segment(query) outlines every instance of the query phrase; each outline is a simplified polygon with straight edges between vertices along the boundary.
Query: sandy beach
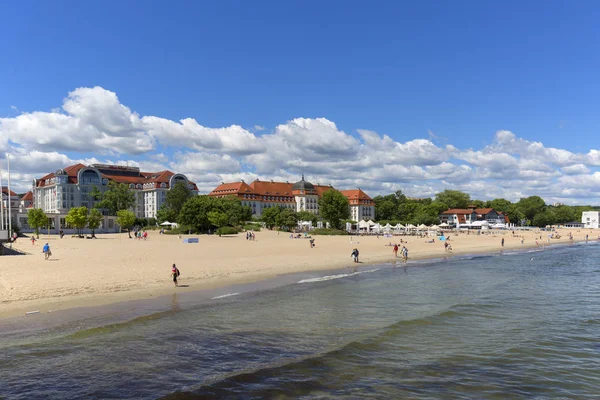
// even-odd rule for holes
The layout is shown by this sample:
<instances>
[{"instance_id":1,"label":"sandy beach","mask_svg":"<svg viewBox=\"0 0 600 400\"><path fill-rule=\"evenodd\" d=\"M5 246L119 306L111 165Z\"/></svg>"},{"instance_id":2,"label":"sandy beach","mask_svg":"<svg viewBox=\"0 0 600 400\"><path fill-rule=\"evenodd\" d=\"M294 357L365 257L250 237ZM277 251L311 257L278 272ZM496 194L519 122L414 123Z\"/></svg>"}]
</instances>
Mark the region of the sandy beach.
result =
<instances>
[{"instance_id":1,"label":"sandy beach","mask_svg":"<svg viewBox=\"0 0 600 400\"><path fill-rule=\"evenodd\" d=\"M290 239L289 234L270 231L256 232L256 241L247 241L244 234L220 237L200 235L199 243L184 244L178 236L162 235L150 230L148 240L129 239L127 233L101 235L95 240L43 235L33 246L28 238L21 238L12 246L26 255L0 257L0 318L24 314L32 310L43 312L76 307L100 305L128 300L150 298L168 294L256 281L288 273L334 269L380 263L403 263L402 258L394 258L392 243L404 244L409 250L409 260L446 257L476 253L496 252L570 243L569 232L576 242L584 240L587 233L590 241L598 241L599 230L580 229L561 229L561 239L548 239L549 232L516 232L515 236L509 231L483 234L450 234L451 252L444 251L444 243L436 238L434 243L427 243L431 239L412 236L395 236L391 238L371 236L315 236L316 247L310 248L308 239ZM175 288L170 277L171 266L174 262L181 271L180 286ZM52 255L50 260L43 259L42 246L47 242L51 245ZM353 263L350 254L354 247L360 249L360 264Z\"/></svg>"}]
</instances>

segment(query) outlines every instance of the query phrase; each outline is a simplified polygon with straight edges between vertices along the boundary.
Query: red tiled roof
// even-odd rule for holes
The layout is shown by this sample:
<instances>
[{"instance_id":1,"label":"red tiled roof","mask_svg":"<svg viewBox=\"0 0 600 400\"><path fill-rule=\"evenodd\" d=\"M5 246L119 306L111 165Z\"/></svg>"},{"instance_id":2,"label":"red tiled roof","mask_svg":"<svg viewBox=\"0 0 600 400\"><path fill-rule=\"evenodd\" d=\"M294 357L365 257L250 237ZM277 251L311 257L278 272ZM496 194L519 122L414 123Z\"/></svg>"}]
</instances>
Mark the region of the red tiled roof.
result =
<instances>
[{"instance_id":1,"label":"red tiled roof","mask_svg":"<svg viewBox=\"0 0 600 400\"><path fill-rule=\"evenodd\" d=\"M11 197L16 196L18 194L11 190L9 195L8 187L4 187L4 185L1 189L2 193L6 195Z\"/></svg>"},{"instance_id":2,"label":"red tiled roof","mask_svg":"<svg viewBox=\"0 0 600 400\"><path fill-rule=\"evenodd\" d=\"M33 201L33 195L32 191L28 191L21 199L21 200L26 201Z\"/></svg>"},{"instance_id":3,"label":"red tiled roof","mask_svg":"<svg viewBox=\"0 0 600 400\"><path fill-rule=\"evenodd\" d=\"M167 170L154 173L152 172L137 172L134 170L124 175L121 170L117 169L111 170L109 167L103 168L99 166L98 169L102 178L106 178L119 183L133 184L156 183L164 183L168 184L170 179L175 174L172 172ZM80 163L64 168L65 173L68 175L68 183L76 184L78 182L77 177L80 170L87 167L83 164ZM41 187L45 186L45 180L55 177L55 173L50 173L41 178L36 181L36 186ZM194 190L198 190L197 185L193 182L189 181L188 183L192 185Z\"/></svg>"},{"instance_id":4,"label":"red tiled roof","mask_svg":"<svg viewBox=\"0 0 600 400\"><path fill-rule=\"evenodd\" d=\"M445 211L440 214L447 215L455 215L453 214L460 215L464 215L471 214L475 211L474 210L462 209L449 209Z\"/></svg>"},{"instance_id":5,"label":"red tiled roof","mask_svg":"<svg viewBox=\"0 0 600 400\"><path fill-rule=\"evenodd\" d=\"M224 183L215 188L209 195L214 196L238 195L249 194L257 195L263 197L262 201L270 201L265 198L269 196L280 197L284 198L272 201L293 201L293 195L292 190L293 184L288 182L279 182L255 180L249 185L243 182L238 182ZM372 199L368 195L358 188L357 190L348 190L340 192L350 200L352 204L358 204L358 200L367 200L371 203ZM317 195L320 196L327 191L334 188L329 185L313 185Z\"/></svg>"},{"instance_id":6,"label":"red tiled roof","mask_svg":"<svg viewBox=\"0 0 600 400\"><path fill-rule=\"evenodd\" d=\"M251 187L244 182L240 181L241 182L225 183L220 185L212 191L209 195L221 195L219 196L231 194L232 195L241 194L245 193L254 194L255 192Z\"/></svg>"},{"instance_id":7,"label":"red tiled roof","mask_svg":"<svg viewBox=\"0 0 600 400\"><path fill-rule=\"evenodd\" d=\"M475 212L480 215L486 215L492 211L494 211L494 209L492 208L478 208L480 209L475 209Z\"/></svg>"},{"instance_id":8,"label":"red tiled roof","mask_svg":"<svg viewBox=\"0 0 600 400\"><path fill-rule=\"evenodd\" d=\"M344 190L340 192L347 198L351 205L362 204L366 204L370 205L373 204L371 198L364 192L360 189L354 189L350 190Z\"/></svg>"},{"instance_id":9,"label":"red tiled roof","mask_svg":"<svg viewBox=\"0 0 600 400\"><path fill-rule=\"evenodd\" d=\"M314 185L315 190L319 196L321 196L327 191L331 189L333 189L333 187L329 185Z\"/></svg>"},{"instance_id":10,"label":"red tiled roof","mask_svg":"<svg viewBox=\"0 0 600 400\"><path fill-rule=\"evenodd\" d=\"M292 196L292 188L293 184L286 182L281 182L263 181L255 180L249 185L257 194L264 195Z\"/></svg>"}]
</instances>

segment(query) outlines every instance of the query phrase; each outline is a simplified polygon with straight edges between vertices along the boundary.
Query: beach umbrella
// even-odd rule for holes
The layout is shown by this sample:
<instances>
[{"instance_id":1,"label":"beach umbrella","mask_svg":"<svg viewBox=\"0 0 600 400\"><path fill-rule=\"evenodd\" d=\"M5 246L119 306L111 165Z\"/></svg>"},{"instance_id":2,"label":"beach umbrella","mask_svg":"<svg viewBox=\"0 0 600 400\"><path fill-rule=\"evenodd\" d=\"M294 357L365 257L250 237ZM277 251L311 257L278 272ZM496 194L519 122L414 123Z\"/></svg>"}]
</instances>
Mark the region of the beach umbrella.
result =
<instances>
[{"instance_id":1,"label":"beach umbrella","mask_svg":"<svg viewBox=\"0 0 600 400\"><path fill-rule=\"evenodd\" d=\"M429 227L431 229L436 230L434 229L439 229L439 227L437 225L433 225Z\"/></svg>"},{"instance_id":2,"label":"beach umbrella","mask_svg":"<svg viewBox=\"0 0 600 400\"><path fill-rule=\"evenodd\" d=\"M439 227L449 227L450 225L444 222L445 223L440 224Z\"/></svg>"},{"instance_id":3,"label":"beach umbrella","mask_svg":"<svg viewBox=\"0 0 600 400\"><path fill-rule=\"evenodd\" d=\"M426 229L429 227L427 226L428 225L422 224L418 226L418 229Z\"/></svg>"},{"instance_id":4,"label":"beach umbrella","mask_svg":"<svg viewBox=\"0 0 600 400\"><path fill-rule=\"evenodd\" d=\"M171 222L167 221L164 222L159 225L164 226L171 226L172 224Z\"/></svg>"},{"instance_id":5,"label":"beach umbrella","mask_svg":"<svg viewBox=\"0 0 600 400\"><path fill-rule=\"evenodd\" d=\"M369 226L377 225L376 224L374 221L370 220L366 222L370 225Z\"/></svg>"},{"instance_id":6,"label":"beach umbrella","mask_svg":"<svg viewBox=\"0 0 600 400\"><path fill-rule=\"evenodd\" d=\"M399 223L393 228L397 229L401 229L405 228L404 225L403 225Z\"/></svg>"},{"instance_id":7,"label":"beach umbrella","mask_svg":"<svg viewBox=\"0 0 600 400\"><path fill-rule=\"evenodd\" d=\"M388 229L392 227L388 222L384 227L384 228Z\"/></svg>"},{"instance_id":8,"label":"beach umbrella","mask_svg":"<svg viewBox=\"0 0 600 400\"><path fill-rule=\"evenodd\" d=\"M417 227L413 226L415 225L410 224L406 225L407 230L408 229L413 229Z\"/></svg>"}]
</instances>

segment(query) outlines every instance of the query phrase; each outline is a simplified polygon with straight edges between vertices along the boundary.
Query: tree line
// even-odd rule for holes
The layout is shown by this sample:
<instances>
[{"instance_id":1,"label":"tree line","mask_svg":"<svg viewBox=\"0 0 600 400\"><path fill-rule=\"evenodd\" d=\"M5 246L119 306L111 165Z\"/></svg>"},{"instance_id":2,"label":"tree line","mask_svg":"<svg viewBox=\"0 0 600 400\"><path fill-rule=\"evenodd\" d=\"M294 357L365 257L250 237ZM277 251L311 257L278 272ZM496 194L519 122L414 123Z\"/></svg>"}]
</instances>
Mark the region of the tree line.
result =
<instances>
[{"instance_id":1,"label":"tree line","mask_svg":"<svg viewBox=\"0 0 600 400\"><path fill-rule=\"evenodd\" d=\"M600 207L585 206L551 205L546 205L544 200L538 196L525 197L514 203L504 198L499 198L487 201L471 199L470 194L455 190L444 190L433 198L413 199L407 197L400 191L384 196L378 196L373 199L375 203L375 217L377 221L382 222L398 223L419 225L424 224L429 225L439 223L439 214L449 209L465 209L472 204L478 208L491 208L508 216L511 222L518 226L533 226L542 227L576 221L581 222L582 211L600 210Z\"/></svg>"},{"instance_id":2,"label":"tree line","mask_svg":"<svg viewBox=\"0 0 600 400\"><path fill-rule=\"evenodd\" d=\"M400 191L387 195L374 197L375 219L381 223L425 224L430 225L439 223L439 214L448 209L459 208L465 209L470 205L480 208L491 208L508 216L511 222L520 225L540 227L581 220L581 212L600 208L589 206L546 205L542 197L534 196L523 198L514 203L503 198L485 201L471 198L469 194L454 190L445 190L430 198L415 199L409 198ZM236 196L220 198L204 195L194 196L185 184L180 182L167 192L166 199L151 224L161 223L165 221L178 223L183 230L200 233L215 230L220 234L230 227L243 227L247 222L256 220L249 206L244 206ZM101 192L94 186L89 195L93 207L77 207L70 209L65 219L67 224L77 231L78 236L83 237L83 230L88 227L94 237L95 230L99 228L104 214L117 216L116 223L130 234L130 229L136 225L148 224L149 220L139 221L132 210L136 203L135 193L126 184L110 181L106 192ZM259 220L268 227L291 230L297 227L298 221L311 221L314 225L320 220L328 223L332 229L341 229L350 216L348 199L336 190L327 190L319 200L319 216L307 211L297 212L293 209L275 206L263 209ZM40 228L48 227L49 221L42 209L31 209L28 213L28 223L38 236Z\"/></svg>"}]
</instances>

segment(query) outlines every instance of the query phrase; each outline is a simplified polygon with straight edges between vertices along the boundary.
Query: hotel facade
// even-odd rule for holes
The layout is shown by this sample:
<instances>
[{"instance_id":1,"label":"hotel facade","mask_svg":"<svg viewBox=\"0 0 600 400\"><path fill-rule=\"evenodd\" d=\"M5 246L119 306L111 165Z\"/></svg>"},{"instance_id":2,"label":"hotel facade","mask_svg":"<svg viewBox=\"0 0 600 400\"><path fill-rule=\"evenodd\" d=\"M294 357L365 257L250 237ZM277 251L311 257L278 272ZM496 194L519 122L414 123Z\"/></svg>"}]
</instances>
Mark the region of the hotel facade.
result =
<instances>
[{"instance_id":1,"label":"hotel facade","mask_svg":"<svg viewBox=\"0 0 600 400\"><path fill-rule=\"evenodd\" d=\"M132 210L138 218L155 218L157 212L165 201L167 192L178 183L183 182L195 194L199 193L196 184L188 180L185 175L169 171L153 172L141 172L139 168L116 165L95 164L91 165L77 164L56 171L33 181L30 205L22 205L31 208L41 208L49 217L50 229L55 230L68 228L65 221L66 216L71 208L83 206L92 208L97 201L90 194L95 186L102 193L106 191L110 181L127 184L130 190L134 192L136 201ZM105 212L100 231L114 232L118 230L114 217ZM20 213L18 220L19 225L24 229L28 229L27 214Z\"/></svg>"},{"instance_id":2,"label":"hotel facade","mask_svg":"<svg viewBox=\"0 0 600 400\"><path fill-rule=\"evenodd\" d=\"M254 180L250 185L243 181L228 183L223 183L212 191L208 196L217 197L236 196L242 204L251 208L253 216L260 217L265 209L273 207L281 207L288 208L296 212L305 211L318 215L319 211L318 201L327 190L336 190L330 185L315 185L305 180L303 175L301 180L295 183ZM352 220L371 219L375 217L375 206L373 201L362 189L342 190L341 193L349 200L350 214Z\"/></svg>"}]
</instances>

